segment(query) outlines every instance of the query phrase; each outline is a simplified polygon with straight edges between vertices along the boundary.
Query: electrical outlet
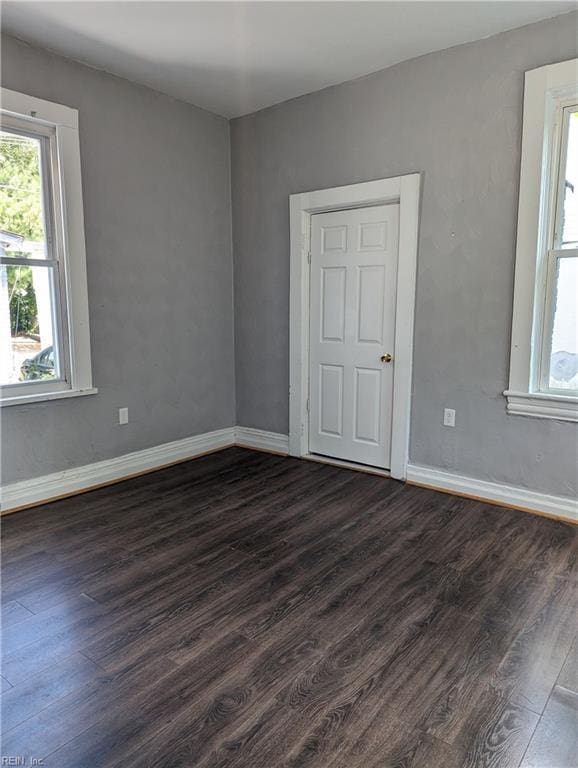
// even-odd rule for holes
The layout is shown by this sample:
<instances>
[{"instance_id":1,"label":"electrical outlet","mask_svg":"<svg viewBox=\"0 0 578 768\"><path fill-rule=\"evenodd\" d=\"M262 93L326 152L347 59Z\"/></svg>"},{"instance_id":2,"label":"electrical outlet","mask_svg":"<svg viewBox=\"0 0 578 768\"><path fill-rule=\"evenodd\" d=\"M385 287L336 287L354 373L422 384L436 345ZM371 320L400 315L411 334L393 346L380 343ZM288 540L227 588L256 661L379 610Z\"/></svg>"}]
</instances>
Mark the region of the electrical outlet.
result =
<instances>
[{"instance_id":1,"label":"electrical outlet","mask_svg":"<svg viewBox=\"0 0 578 768\"><path fill-rule=\"evenodd\" d=\"M126 407L122 408L119 408L118 413L118 417L119 423L120 425L127 424L129 423L128 408Z\"/></svg>"},{"instance_id":2,"label":"electrical outlet","mask_svg":"<svg viewBox=\"0 0 578 768\"><path fill-rule=\"evenodd\" d=\"M443 425L450 427L455 427L455 415L456 413L454 409L445 408L444 411Z\"/></svg>"}]
</instances>

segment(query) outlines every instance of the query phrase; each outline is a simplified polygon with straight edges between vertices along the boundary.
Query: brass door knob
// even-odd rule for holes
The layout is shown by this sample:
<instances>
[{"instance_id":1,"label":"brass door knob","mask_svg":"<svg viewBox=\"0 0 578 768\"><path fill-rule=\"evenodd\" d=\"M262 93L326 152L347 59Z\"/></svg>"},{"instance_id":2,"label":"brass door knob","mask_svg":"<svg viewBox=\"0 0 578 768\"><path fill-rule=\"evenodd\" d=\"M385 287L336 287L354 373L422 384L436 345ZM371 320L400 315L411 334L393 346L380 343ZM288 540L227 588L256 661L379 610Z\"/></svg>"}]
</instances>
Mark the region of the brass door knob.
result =
<instances>
[{"instance_id":1,"label":"brass door knob","mask_svg":"<svg viewBox=\"0 0 578 768\"><path fill-rule=\"evenodd\" d=\"M392 361L392 355L388 353L385 353L381 355L381 362L386 363L388 363Z\"/></svg>"}]
</instances>

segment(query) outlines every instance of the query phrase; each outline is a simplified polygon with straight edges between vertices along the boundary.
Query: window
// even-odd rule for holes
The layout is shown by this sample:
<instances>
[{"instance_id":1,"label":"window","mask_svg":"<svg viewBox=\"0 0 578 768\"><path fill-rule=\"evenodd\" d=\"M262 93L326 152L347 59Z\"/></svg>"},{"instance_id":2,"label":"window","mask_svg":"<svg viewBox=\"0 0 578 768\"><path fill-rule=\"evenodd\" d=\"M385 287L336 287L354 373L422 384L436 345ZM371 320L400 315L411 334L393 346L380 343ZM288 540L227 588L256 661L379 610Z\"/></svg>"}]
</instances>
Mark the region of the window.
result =
<instances>
[{"instance_id":1,"label":"window","mask_svg":"<svg viewBox=\"0 0 578 768\"><path fill-rule=\"evenodd\" d=\"M514 301L509 389L505 393L508 400L508 413L578 421L578 70L578 59L544 67L526 73Z\"/></svg>"},{"instance_id":2,"label":"window","mask_svg":"<svg viewBox=\"0 0 578 768\"><path fill-rule=\"evenodd\" d=\"M85 254L80 176L80 160L76 110L2 89L0 128L0 401L4 405L94 393L91 380Z\"/></svg>"},{"instance_id":3,"label":"window","mask_svg":"<svg viewBox=\"0 0 578 768\"><path fill-rule=\"evenodd\" d=\"M577 338L578 328L577 305L578 281L578 104L573 104L560 109L560 145L554 178L555 199L552 246L548 251L545 328L541 365L540 389L545 392L556 391L578 394L578 355Z\"/></svg>"}]
</instances>

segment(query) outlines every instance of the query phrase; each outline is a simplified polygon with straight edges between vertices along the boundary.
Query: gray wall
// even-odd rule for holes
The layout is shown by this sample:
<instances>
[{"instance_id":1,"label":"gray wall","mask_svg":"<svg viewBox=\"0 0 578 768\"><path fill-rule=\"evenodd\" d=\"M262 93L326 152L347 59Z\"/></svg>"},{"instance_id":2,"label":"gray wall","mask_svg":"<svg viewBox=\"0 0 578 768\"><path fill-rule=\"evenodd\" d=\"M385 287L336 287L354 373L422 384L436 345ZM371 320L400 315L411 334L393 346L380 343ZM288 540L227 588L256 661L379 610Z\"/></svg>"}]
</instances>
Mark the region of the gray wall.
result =
<instances>
[{"instance_id":1,"label":"gray wall","mask_svg":"<svg viewBox=\"0 0 578 768\"><path fill-rule=\"evenodd\" d=\"M79 108L94 379L99 395L1 410L2 482L11 482L76 466L233 424L284 432L288 431L289 194L415 171L424 171L418 277L411 454L413 462L568 496L576 493L577 425L507 416L502 392L507 386L524 70L576 56L576 13L397 65L387 70L274 107L231 123L235 291L235 338L233 342L229 161L229 129L226 120L155 92L7 38L2 39L2 85ZM457 408L456 429L441 427L443 406ZM117 425L117 407L130 407L130 425Z\"/></svg>"},{"instance_id":2,"label":"gray wall","mask_svg":"<svg viewBox=\"0 0 578 768\"><path fill-rule=\"evenodd\" d=\"M419 249L411 452L413 462L566 496L576 493L577 425L508 415L502 393L507 385L511 320L524 70L576 56L576 14L571 14L400 64L373 75L300 98L231 122L232 156L237 422L241 425L287 433L288 427L289 235L288 194L417 171L425 172ZM442 427L443 406L457 409L455 430Z\"/></svg>"},{"instance_id":3,"label":"gray wall","mask_svg":"<svg viewBox=\"0 0 578 768\"><path fill-rule=\"evenodd\" d=\"M100 392L93 396L2 409L2 482L11 482L88 463L235 424L229 157L229 128L226 120L148 89L36 49L7 37L2 39L2 86L79 108L94 384ZM119 427L117 408L129 406L130 424Z\"/></svg>"}]
</instances>

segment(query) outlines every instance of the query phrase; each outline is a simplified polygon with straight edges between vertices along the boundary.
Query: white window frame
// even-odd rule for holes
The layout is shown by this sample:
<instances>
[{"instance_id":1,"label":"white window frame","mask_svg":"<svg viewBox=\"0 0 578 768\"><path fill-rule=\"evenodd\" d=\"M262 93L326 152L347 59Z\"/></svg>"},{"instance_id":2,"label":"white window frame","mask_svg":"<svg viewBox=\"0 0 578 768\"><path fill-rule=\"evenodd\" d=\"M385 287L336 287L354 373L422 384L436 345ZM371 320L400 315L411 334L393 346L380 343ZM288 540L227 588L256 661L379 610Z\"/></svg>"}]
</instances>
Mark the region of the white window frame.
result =
<instances>
[{"instance_id":1,"label":"white window frame","mask_svg":"<svg viewBox=\"0 0 578 768\"><path fill-rule=\"evenodd\" d=\"M563 394L564 390L545 390L543 359L548 350L548 333L551 329L554 268L556 259L555 226L559 216L559 191L556 187L561 150L563 126L562 116L565 107L578 101L578 58L525 72L524 106L513 311L509 386L505 393L509 414L578 422L578 397L574 394ZM566 249L567 255L572 255L572 249Z\"/></svg>"},{"instance_id":2,"label":"white window frame","mask_svg":"<svg viewBox=\"0 0 578 768\"><path fill-rule=\"evenodd\" d=\"M92 381L86 261L78 120L78 110L3 88L0 92L0 114L30 126L30 131L51 136L52 194L54 209L51 217L54 229L53 242L55 258L58 262L60 290L57 309L60 341L64 359L60 361L61 377L58 381L38 380L0 387L0 406L9 406L97 393Z\"/></svg>"}]
</instances>

